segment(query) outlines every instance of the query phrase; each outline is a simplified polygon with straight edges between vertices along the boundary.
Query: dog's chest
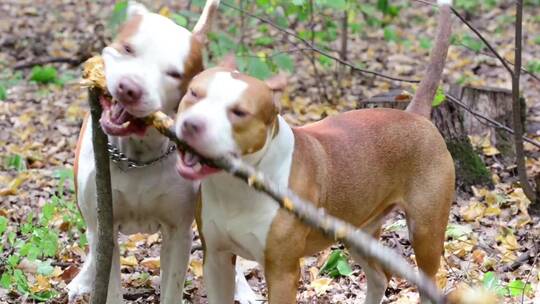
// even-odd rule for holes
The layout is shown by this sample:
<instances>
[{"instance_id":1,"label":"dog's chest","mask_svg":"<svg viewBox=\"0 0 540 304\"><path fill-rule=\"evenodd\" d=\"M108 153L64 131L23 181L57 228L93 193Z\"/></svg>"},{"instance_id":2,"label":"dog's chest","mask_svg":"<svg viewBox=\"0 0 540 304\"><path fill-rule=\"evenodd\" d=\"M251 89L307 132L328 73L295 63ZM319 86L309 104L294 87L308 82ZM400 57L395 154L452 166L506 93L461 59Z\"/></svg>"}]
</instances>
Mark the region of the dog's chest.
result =
<instances>
[{"instance_id":1,"label":"dog's chest","mask_svg":"<svg viewBox=\"0 0 540 304\"><path fill-rule=\"evenodd\" d=\"M213 246L225 248L245 258L264 264L264 254L267 236L279 206L266 196L251 189L242 182L231 177L221 174L202 183L202 203L203 233L206 241Z\"/></svg>"},{"instance_id":2,"label":"dog's chest","mask_svg":"<svg viewBox=\"0 0 540 304\"><path fill-rule=\"evenodd\" d=\"M182 221L184 217L192 217L193 204L195 192L193 184L180 178L174 168L176 156L172 155L162 162L146 168L122 171L112 163L111 167L114 213L115 220L118 224L121 232L126 233L144 232L151 233L156 232L164 224L173 226Z\"/></svg>"}]
</instances>

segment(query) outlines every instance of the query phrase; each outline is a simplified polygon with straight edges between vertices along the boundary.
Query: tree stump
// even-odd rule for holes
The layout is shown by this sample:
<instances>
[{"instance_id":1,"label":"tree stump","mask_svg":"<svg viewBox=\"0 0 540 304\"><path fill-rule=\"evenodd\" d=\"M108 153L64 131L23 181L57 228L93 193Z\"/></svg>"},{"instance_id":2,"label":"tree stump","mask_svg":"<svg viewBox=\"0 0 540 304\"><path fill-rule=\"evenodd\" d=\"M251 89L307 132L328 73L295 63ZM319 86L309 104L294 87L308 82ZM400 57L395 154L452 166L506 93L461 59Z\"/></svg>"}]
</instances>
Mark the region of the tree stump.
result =
<instances>
[{"instance_id":1,"label":"tree stump","mask_svg":"<svg viewBox=\"0 0 540 304\"><path fill-rule=\"evenodd\" d=\"M482 114L507 126L512 126L512 91L507 89L488 87L474 87L470 86L462 87L453 84L450 89L450 94L459 99L470 109L474 111ZM461 110L463 114L463 120L465 131L470 135L488 136L492 145L494 145L501 153L503 160L513 162L515 157L514 145L512 135L503 130L494 128L484 121L478 119L473 115L465 110ZM524 119L525 110L522 115Z\"/></svg>"}]
</instances>

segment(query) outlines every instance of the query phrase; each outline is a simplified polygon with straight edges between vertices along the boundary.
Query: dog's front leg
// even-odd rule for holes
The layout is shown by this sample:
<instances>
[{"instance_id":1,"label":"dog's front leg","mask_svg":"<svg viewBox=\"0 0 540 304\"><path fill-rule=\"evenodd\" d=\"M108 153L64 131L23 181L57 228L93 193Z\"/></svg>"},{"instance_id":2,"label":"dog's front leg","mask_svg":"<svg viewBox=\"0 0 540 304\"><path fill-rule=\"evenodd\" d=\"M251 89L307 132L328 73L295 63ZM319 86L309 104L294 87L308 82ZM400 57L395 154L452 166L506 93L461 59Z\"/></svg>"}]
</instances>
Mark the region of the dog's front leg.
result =
<instances>
[{"instance_id":1,"label":"dog's front leg","mask_svg":"<svg viewBox=\"0 0 540 304\"><path fill-rule=\"evenodd\" d=\"M208 304L232 304L234 300L235 282L235 255L228 252L206 249L203 270L204 275L203 278L207 292Z\"/></svg>"},{"instance_id":2,"label":"dog's front leg","mask_svg":"<svg viewBox=\"0 0 540 304\"><path fill-rule=\"evenodd\" d=\"M160 255L161 263L161 288L160 303L169 304L178 303L182 301L184 284L186 272L188 265L192 240L192 236L191 221L185 221L178 227L172 227L162 226L162 246Z\"/></svg>"},{"instance_id":3,"label":"dog's front leg","mask_svg":"<svg viewBox=\"0 0 540 304\"><path fill-rule=\"evenodd\" d=\"M296 303L296 296L298 288L298 284L300 275L300 266L299 259L289 258L284 259L278 259L267 262L265 270L265 276L268 286L268 304L285 304Z\"/></svg>"}]
</instances>

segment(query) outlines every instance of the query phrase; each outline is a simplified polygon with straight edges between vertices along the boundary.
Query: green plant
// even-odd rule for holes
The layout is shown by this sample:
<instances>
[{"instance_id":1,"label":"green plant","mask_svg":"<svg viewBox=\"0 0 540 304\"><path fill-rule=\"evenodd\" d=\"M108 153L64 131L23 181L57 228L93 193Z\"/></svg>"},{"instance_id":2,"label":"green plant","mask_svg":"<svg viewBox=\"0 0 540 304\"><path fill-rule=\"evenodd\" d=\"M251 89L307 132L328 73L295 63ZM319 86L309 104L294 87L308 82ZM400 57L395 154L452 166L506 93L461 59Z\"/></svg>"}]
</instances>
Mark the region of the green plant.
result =
<instances>
[{"instance_id":1,"label":"green plant","mask_svg":"<svg viewBox=\"0 0 540 304\"><path fill-rule=\"evenodd\" d=\"M5 167L9 169L13 169L19 172L27 170L26 169L26 160L22 155L18 154L13 154L8 157L5 161Z\"/></svg>"},{"instance_id":2,"label":"green plant","mask_svg":"<svg viewBox=\"0 0 540 304\"><path fill-rule=\"evenodd\" d=\"M29 280L29 275L39 275L46 279L53 275L54 268L51 264L50 258L58 258L59 249L63 244L59 239L58 222L62 221L63 230L68 230L69 242L77 233L81 247L86 244L83 232L85 228L84 222L74 202L67 199L64 192L73 193L73 171L69 169L62 169L55 172L55 176L58 180L57 193L42 208L37 218L31 212L22 223L10 223L8 219L0 216L0 237L3 241L5 248L1 248L1 264L5 267L0 279L0 287L8 289L27 296L36 301L48 301L60 293L51 287L47 288L37 288L33 280ZM20 265L24 258L36 265L36 274L25 273Z\"/></svg>"},{"instance_id":3,"label":"green plant","mask_svg":"<svg viewBox=\"0 0 540 304\"><path fill-rule=\"evenodd\" d=\"M334 250L330 255L320 271L321 274L326 274L333 278L341 276L348 276L352 274L352 270L347 260L346 256L342 250Z\"/></svg>"},{"instance_id":4,"label":"green plant","mask_svg":"<svg viewBox=\"0 0 540 304\"><path fill-rule=\"evenodd\" d=\"M485 288L494 292L500 296L508 296L515 297L520 296L524 293L527 294L531 294L533 290L531 284L518 279L513 280L508 283L503 282L498 278L494 272L486 272L483 278L482 283Z\"/></svg>"},{"instance_id":5,"label":"green plant","mask_svg":"<svg viewBox=\"0 0 540 304\"><path fill-rule=\"evenodd\" d=\"M53 67L49 66L44 67L40 66L36 66L32 69L31 73L30 80L34 81L38 83L45 84L54 83L58 81L58 74L57 70Z\"/></svg>"}]
</instances>

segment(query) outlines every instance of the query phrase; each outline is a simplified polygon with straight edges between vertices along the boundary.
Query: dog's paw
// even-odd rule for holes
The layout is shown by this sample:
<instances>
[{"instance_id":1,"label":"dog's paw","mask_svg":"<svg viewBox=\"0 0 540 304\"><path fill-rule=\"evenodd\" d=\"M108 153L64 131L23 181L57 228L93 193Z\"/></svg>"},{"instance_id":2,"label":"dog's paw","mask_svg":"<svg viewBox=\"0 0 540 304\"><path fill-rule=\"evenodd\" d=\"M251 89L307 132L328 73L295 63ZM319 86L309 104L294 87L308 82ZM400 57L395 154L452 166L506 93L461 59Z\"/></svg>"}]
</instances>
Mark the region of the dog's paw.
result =
<instances>
[{"instance_id":1,"label":"dog's paw","mask_svg":"<svg viewBox=\"0 0 540 304\"><path fill-rule=\"evenodd\" d=\"M90 284L86 284L79 282L80 281L76 279L71 282L71 283L67 285L68 295L68 303L73 304L84 303L88 303L89 301L89 297L91 292L91 288Z\"/></svg>"},{"instance_id":2,"label":"dog's paw","mask_svg":"<svg viewBox=\"0 0 540 304\"><path fill-rule=\"evenodd\" d=\"M264 302L266 300L261 296L257 295L251 288L245 279L241 278L237 278L236 283L236 287L235 294L234 298L236 303L243 304L259 304Z\"/></svg>"}]
</instances>

